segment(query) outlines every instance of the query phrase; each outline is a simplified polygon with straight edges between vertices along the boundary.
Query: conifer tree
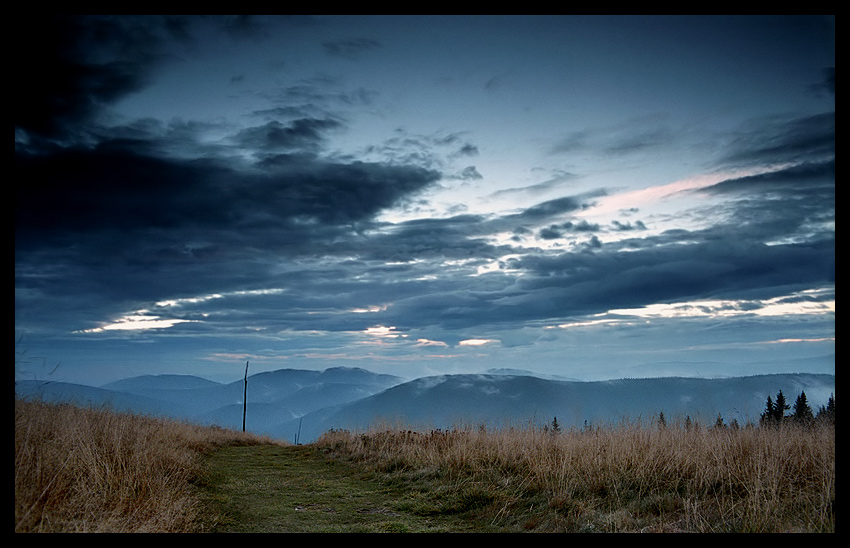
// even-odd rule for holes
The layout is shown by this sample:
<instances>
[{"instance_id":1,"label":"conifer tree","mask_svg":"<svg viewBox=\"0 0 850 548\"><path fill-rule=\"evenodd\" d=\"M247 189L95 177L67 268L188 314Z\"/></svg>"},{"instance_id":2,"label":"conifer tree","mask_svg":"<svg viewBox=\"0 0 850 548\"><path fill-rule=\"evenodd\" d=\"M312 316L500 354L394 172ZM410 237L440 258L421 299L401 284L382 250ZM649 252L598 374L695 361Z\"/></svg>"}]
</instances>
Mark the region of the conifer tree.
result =
<instances>
[{"instance_id":1,"label":"conifer tree","mask_svg":"<svg viewBox=\"0 0 850 548\"><path fill-rule=\"evenodd\" d=\"M814 418L812 411L809 405L804 391L796 399L793 409L793 415L794 420L804 424L812 422Z\"/></svg>"},{"instance_id":2,"label":"conifer tree","mask_svg":"<svg viewBox=\"0 0 850 548\"><path fill-rule=\"evenodd\" d=\"M771 397L772 396L768 396L767 399L765 411L762 413L760 422L763 424L767 424L773 422L775 417L775 406Z\"/></svg>"},{"instance_id":3,"label":"conifer tree","mask_svg":"<svg viewBox=\"0 0 850 548\"><path fill-rule=\"evenodd\" d=\"M785 411L791 408L786 402L785 398L781 390L779 390L774 407L774 418L777 422L781 422L785 417Z\"/></svg>"}]
</instances>

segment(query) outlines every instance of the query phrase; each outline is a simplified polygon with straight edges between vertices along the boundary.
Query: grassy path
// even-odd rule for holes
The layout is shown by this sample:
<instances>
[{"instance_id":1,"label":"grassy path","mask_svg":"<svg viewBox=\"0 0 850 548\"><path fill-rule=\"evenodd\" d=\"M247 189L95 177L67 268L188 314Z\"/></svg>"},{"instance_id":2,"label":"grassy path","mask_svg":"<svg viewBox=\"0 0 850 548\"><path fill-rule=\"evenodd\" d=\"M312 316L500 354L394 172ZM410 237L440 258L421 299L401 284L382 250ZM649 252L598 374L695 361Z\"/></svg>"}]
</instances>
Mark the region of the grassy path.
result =
<instances>
[{"instance_id":1,"label":"grassy path","mask_svg":"<svg viewBox=\"0 0 850 548\"><path fill-rule=\"evenodd\" d=\"M223 448L209 458L210 479L204 488L213 512L221 517L212 532L469 532L491 530L457 507L453 510L433 499L434 494L407 486L382 484L354 465L328 459L312 446L245 446Z\"/></svg>"}]
</instances>

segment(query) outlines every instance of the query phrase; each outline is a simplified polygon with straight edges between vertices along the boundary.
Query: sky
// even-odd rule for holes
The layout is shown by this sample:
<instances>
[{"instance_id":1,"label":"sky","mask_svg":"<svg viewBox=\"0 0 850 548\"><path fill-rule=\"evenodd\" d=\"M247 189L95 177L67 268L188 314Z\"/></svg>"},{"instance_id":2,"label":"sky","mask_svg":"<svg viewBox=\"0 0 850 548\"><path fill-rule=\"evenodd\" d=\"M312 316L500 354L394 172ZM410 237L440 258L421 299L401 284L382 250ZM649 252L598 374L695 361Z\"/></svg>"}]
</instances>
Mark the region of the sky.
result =
<instances>
[{"instance_id":1,"label":"sky","mask_svg":"<svg viewBox=\"0 0 850 548\"><path fill-rule=\"evenodd\" d=\"M16 17L15 79L15 377L98 385L141 374L192 374L223 382L241 379L247 361L252 373L287 368L357 367L407 378L508 368L579 380L664 376L729 376L788 372L835 373L835 16L80 16L43 14Z\"/></svg>"}]
</instances>

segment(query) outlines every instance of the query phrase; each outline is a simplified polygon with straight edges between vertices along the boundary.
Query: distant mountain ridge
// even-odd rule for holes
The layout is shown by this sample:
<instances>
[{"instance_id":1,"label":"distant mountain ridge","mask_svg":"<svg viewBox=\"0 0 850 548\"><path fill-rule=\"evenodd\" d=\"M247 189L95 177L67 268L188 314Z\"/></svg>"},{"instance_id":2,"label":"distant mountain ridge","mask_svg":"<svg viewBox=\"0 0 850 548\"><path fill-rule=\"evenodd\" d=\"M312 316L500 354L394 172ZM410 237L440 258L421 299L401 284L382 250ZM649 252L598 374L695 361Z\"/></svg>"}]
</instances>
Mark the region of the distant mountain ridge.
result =
<instances>
[{"instance_id":1,"label":"distant mountain ridge","mask_svg":"<svg viewBox=\"0 0 850 548\"><path fill-rule=\"evenodd\" d=\"M767 398L782 390L791 405L802 390L806 392L808 401L815 412L835 390L834 375L804 374L784 374L714 379L675 377L597 381L559 381L530 376L485 375L448 375L420 378L346 405L329 415L323 411L303 418L309 435L317 435L331 428L359 429L377 421L389 425L408 425L419 428L450 428L461 424L522 425L547 423L556 417L564 428L616 423L622 420L653 420L662 411L670 422L687 417L705 424L713 424L719 414L728 422L735 420L742 425L748 422L757 422Z\"/></svg>"},{"instance_id":2,"label":"distant mountain ridge","mask_svg":"<svg viewBox=\"0 0 850 548\"><path fill-rule=\"evenodd\" d=\"M247 430L283 439L310 442L330 428L361 429L376 424L414 428L449 428L463 424L515 425L547 423L556 417L564 429L629 420L652 420L662 411L670 422L687 416L699 422L712 424L719 413L726 422L757 422L767 398L782 390L790 404L804 390L814 412L835 392L835 376L822 374L781 374L713 379L677 377L591 381L562 380L556 377L540 377L521 370L496 370L483 374L459 374L424 377L410 381L357 368L332 368L322 371L285 369L248 376ZM56 382L16 381L16 394L52 401L70 401L80 405L107 406L116 410L171 417L231 428L241 428L244 381L220 383L186 375L161 375L130 378L96 387Z\"/></svg>"},{"instance_id":3,"label":"distant mountain ridge","mask_svg":"<svg viewBox=\"0 0 850 548\"><path fill-rule=\"evenodd\" d=\"M202 424L214 424L230 428L241 428L244 387L243 379L225 384L189 375L146 375L108 383L99 387L59 382L29 381L16 381L16 394L26 397L38 397L47 401L66 401L85 406L106 406L115 410L192 420ZM360 368L335 367L323 371L288 369L253 374L248 376L248 392L249 422L252 431L278 436L282 428L279 424L319 409L342 404L371 395L404 381L401 377L371 372Z\"/></svg>"},{"instance_id":4,"label":"distant mountain ridge","mask_svg":"<svg viewBox=\"0 0 850 548\"><path fill-rule=\"evenodd\" d=\"M188 375L163 374L161 375L147 375L139 376L112 382L99 386L107 390L127 391L131 392L135 390L177 390L215 387L221 384L198 376Z\"/></svg>"}]
</instances>

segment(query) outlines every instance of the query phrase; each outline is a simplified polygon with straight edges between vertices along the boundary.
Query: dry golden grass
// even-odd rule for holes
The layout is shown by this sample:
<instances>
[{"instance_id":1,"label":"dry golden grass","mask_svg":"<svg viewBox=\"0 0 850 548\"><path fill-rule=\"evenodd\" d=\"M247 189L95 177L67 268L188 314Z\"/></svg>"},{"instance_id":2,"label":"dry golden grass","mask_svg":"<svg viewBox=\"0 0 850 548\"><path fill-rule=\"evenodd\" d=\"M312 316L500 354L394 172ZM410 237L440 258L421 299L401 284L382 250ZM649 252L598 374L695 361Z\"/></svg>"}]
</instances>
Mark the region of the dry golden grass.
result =
<instances>
[{"instance_id":1,"label":"dry golden grass","mask_svg":"<svg viewBox=\"0 0 850 548\"><path fill-rule=\"evenodd\" d=\"M81 408L67 404L51 404L15 399L15 532L189 532L204 526L205 515L193 484L200 476L202 456L219 445L277 443L267 439L240 432L105 410Z\"/></svg>"},{"instance_id":2,"label":"dry golden grass","mask_svg":"<svg viewBox=\"0 0 850 548\"><path fill-rule=\"evenodd\" d=\"M361 434L331 430L316 443L328 452L363 462L399 481L432 477L456 486L455 495L473 499L492 522L537 531L776 532L781 531L834 532L835 468L835 426L766 428L644 427L626 424L606 428L555 433L531 427L489 430L482 427L419 433L411 431L376 429Z\"/></svg>"},{"instance_id":3,"label":"dry golden grass","mask_svg":"<svg viewBox=\"0 0 850 548\"><path fill-rule=\"evenodd\" d=\"M625 423L615 426L557 433L534 427L509 428L464 427L449 432L378 428L361 433L330 431L313 444L332 457L353 460L410 493L408 507L399 509L417 515L461 514L495 529L541 531L835 532L835 430L833 425L730 428L649 427ZM203 501L204 455L223 445L281 443L240 432L142 416L15 399L15 532L125 531L130 532L184 532L210 530L213 519Z\"/></svg>"}]
</instances>

